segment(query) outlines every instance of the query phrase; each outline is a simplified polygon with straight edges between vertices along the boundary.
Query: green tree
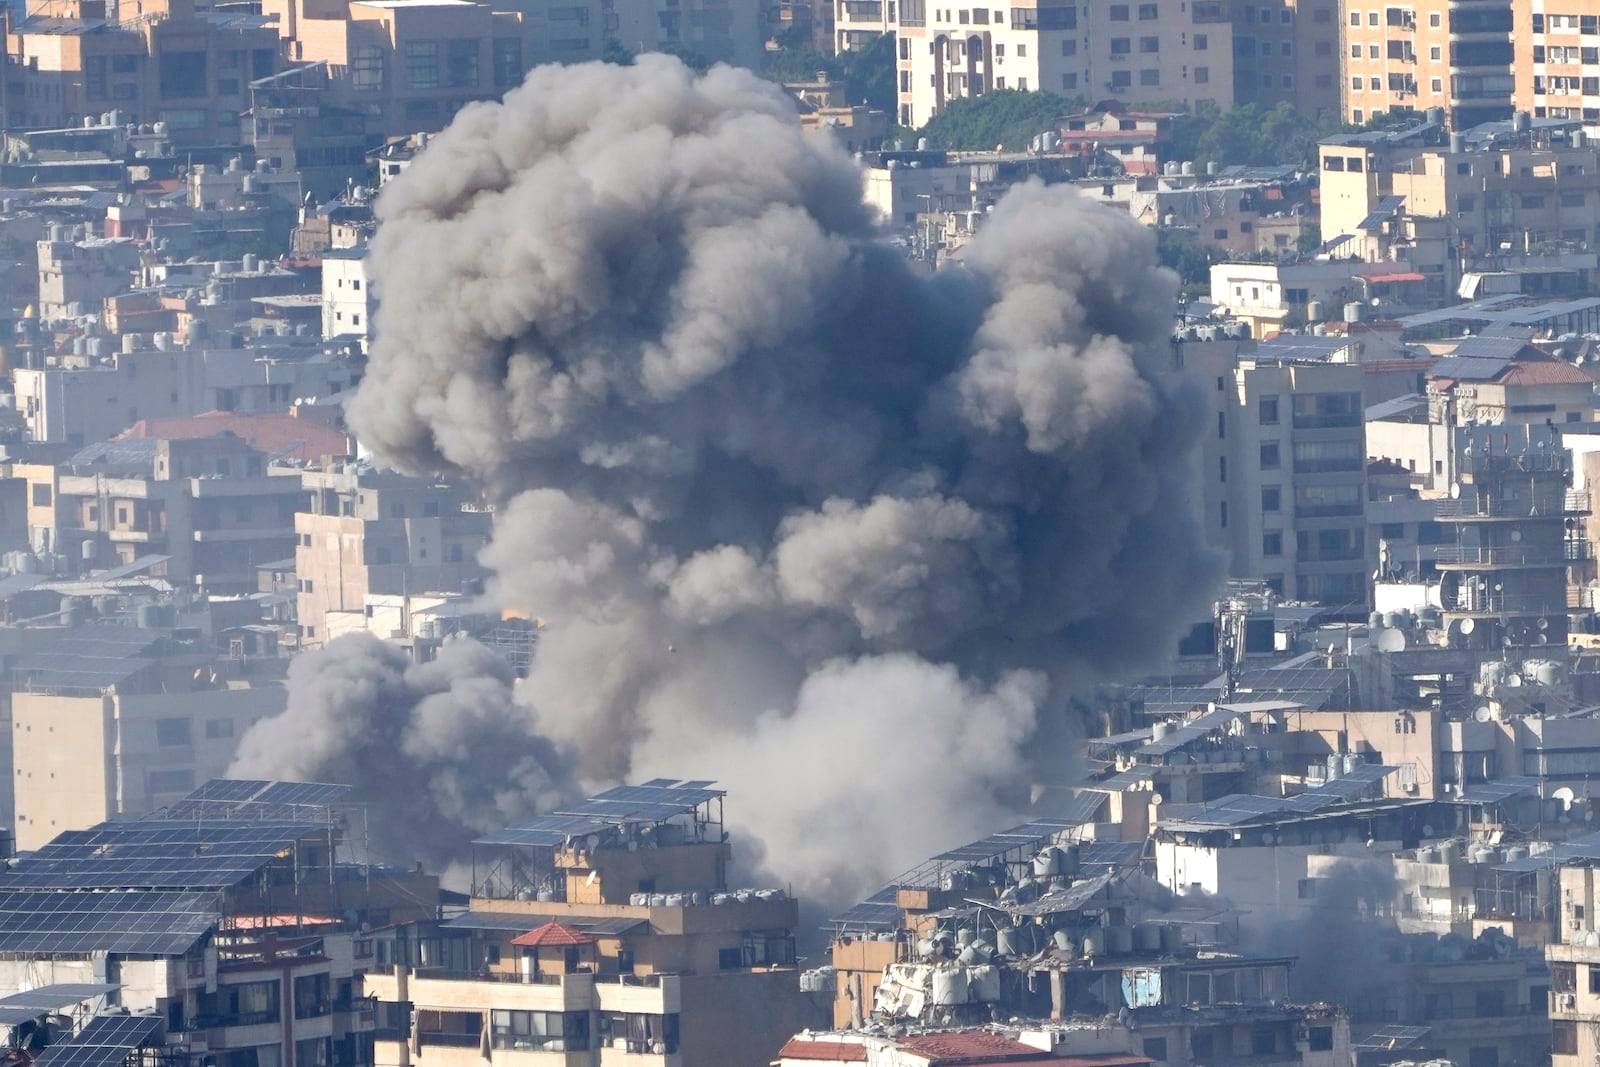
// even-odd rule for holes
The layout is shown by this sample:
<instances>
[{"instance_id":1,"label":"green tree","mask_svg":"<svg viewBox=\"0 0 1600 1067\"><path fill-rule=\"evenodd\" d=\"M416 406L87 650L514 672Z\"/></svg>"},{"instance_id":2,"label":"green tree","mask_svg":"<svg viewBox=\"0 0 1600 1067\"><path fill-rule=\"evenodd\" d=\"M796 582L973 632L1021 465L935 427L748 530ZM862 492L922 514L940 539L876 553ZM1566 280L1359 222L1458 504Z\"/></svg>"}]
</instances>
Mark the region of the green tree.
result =
<instances>
[{"instance_id":1,"label":"green tree","mask_svg":"<svg viewBox=\"0 0 1600 1067\"><path fill-rule=\"evenodd\" d=\"M918 131L935 148L975 150L994 149L997 145L1012 151L1025 150L1035 136L1052 128L1059 117L1084 110L1083 100L1044 91L994 90L980 96L949 101L943 112Z\"/></svg>"},{"instance_id":2,"label":"green tree","mask_svg":"<svg viewBox=\"0 0 1600 1067\"><path fill-rule=\"evenodd\" d=\"M1156 230L1159 261L1179 275L1182 298L1187 301L1203 298L1210 292L1210 267L1213 262L1228 258L1226 252L1216 245L1202 240L1193 230L1162 227Z\"/></svg>"},{"instance_id":3,"label":"green tree","mask_svg":"<svg viewBox=\"0 0 1600 1067\"><path fill-rule=\"evenodd\" d=\"M846 98L851 104L864 103L891 116L896 110L896 47L894 34L883 34L866 47L829 56L810 48L782 48L769 54L761 72L763 77L779 83L810 82L820 73L827 75L830 80L844 85Z\"/></svg>"}]
</instances>

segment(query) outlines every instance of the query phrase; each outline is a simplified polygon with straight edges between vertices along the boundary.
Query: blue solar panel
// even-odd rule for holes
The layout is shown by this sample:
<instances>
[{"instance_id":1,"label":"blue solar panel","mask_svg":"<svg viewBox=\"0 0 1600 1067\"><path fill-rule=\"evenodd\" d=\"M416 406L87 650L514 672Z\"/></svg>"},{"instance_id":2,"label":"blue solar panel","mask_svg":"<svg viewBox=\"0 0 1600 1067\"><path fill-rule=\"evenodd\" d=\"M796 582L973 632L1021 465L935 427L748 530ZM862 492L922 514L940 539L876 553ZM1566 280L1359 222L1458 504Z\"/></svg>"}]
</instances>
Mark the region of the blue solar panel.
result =
<instances>
[{"instance_id":1,"label":"blue solar panel","mask_svg":"<svg viewBox=\"0 0 1600 1067\"><path fill-rule=\"evenodd\" d=\"M144 820L132 822L108 822L86 830L65 832L21 860L0 884L12 889L73 889L96 888L159 889L220 889L238 884L311 835L322 834L325 829L308 822L193 822L177 820Z\"/></svg>"},{"instance_id":2,"label":"blue solar panel","mask_svg":"<svg viewBox=\"0 0 1600 1067\"><path fill-rule=\"evenodd\" d=\"M52 955L102 952L143 955L180 955L220 920L214 893L106 891L102 892L15 892L0 892L0 953Z\"/></svg>"},{"instance_id":3,"label":"blue solar panel","mask_svg":"<svg viewBox=\"0 0 1600 1067\"><path fill-rule=\"evenodd\" d=\"M136 1050L156 1037L162 1026L162 1018L154 1015L108 1015L92 1018L81 1031L66 1042L50 1046L44 1051L36 1062L41 1067L118 1067Z\"/></svg>"},{"instance_id":4,"label":"blue solar panel","mask_svg":"<svg viewBox=\"0 0 1600 1067\"><path fill-rule=\"evenodd\" d=\"M643 785L616 787L515 827L507 828L477 839L476 844L555 847L563 844L567 838L602 832L622 825L664 822L675 817L692 813L702 804L725 795L724 791L709 788L709 781L679 782L673 779L656 779Z\"/></svg>"}]
</instances>

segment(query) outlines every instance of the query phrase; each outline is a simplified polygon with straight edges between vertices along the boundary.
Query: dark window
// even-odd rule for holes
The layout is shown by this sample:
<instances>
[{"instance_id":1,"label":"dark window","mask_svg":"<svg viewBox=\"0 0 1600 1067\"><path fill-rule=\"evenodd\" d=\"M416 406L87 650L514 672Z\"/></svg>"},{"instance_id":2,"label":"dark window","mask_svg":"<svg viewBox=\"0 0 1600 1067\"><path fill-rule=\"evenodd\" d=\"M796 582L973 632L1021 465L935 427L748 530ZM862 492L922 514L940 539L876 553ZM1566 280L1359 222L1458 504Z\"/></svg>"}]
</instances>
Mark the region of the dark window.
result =
<instances>
[{"instance_id":1,"label":"dark window","mask_svg":"<svg viewBox=\"0 0 1600 1067\"><path fill-rule=\"evenodd\" d=\"M202 98L208 95L206 51L165 51L160 57L159 94L164 99Z\"/></svg>"},{"instance_id":2,"label":"dark window","mask_svg":"<svg viewBox=\"0 0 1600 1067\"><path fill-rule=\"evenodd\" d=\"M1142 1048L1144 1057L1157 1062L1165 1061L1167 1057L1167 1039L1162 1037L1143 1039Z\"/></svg>"},{"instance_id":3,"label":"dark window","mask_svg":"<svg viewBox=\"0 0 1600 1067\"><path fill-rule=\"evenodd\" d=\"M448 42L448 59L447 74L449 88L476 88L479 84L479 42L474 39L459 39Z\"/></svg>"},{"instance_id":4,"label":"dark window","mask_svg":"<svg viewBox=\"0 0 1600 1067\"><path fill-rule=\"evenodd\" d=\"M1334 1047L1332 1027L1310 1027L1308 1037L1309 1051L1331 1051Z\"/></svg>"},{"instance_id":5,"label":"dark window","mask_svg":"<svg viewBox=\"0 0 1600 1067\"><path fill-rule=\"evenodd\" d=\"M1259 452L1261 469L1266 470L1278 469L1280 465L1280 446L1278 442L1262 442Z\"/></svg>"},{"instance_id":6,"label":"dark window","mask_svg":"<svg viewBox=\"0 0 1600 1067\"><path fill-rule=\"evenodd\" d=\"M522 43L519 38L494 39L493 75L495 87L503 89L515 86L521 82L523 75Z\"/></svg>"},{"instance_id":7,"label":"dark window","mask_svg":"<svg viewBox=\"0 0 1600 1067\"><path fill-rule=\"evenodd\" d=\"M1280 556L1282 552L1282 531L1269 531L1262 534L1262 551L1264 556Z\"/></svg>"},{"instance_id":8,"label":"dark window","mask_svg":"<svg viewBox=\"0 0 1600 1067\"><path fill-rule=\"evenodd\" d=\"M192 736L191 721L187 718L176 717L156 719L157 744L164 747L171 746L186 746L192 744Z\"/></svg>"},{"instance_id":9,"label":"dark window","mask_svg":"<svg viewBox=\"0 0 1600 1067\"><path fill-rule=\"evenodd\" d=\"M32 505L37 506L50 506L52 502L53 492L52 486L45 484L34 484L32 488Z\"/></svg>"},{"instance_id":10,"label":"dark window","mask_svg":"<svg viewBox=\"0 0 1600 1067\"><path fill-rule=\"evenodd\" d=\"M1264 486L1261 491L1261 507L1263 512L1277 512L1281 510L1281 488L1277 486Z\"/></svg>"},{"instance_id":11,"label":"dark window","mask_svg":"<svg viewBox=\"0 0 1600 1067\"><path fill-rule=\"evenodd\" d=\"M1577 1023L1572 1021L1551 1021L1552 1053L1558 1055L1575 1056L1577 1052Z\"/></svg>"}]
</instances>

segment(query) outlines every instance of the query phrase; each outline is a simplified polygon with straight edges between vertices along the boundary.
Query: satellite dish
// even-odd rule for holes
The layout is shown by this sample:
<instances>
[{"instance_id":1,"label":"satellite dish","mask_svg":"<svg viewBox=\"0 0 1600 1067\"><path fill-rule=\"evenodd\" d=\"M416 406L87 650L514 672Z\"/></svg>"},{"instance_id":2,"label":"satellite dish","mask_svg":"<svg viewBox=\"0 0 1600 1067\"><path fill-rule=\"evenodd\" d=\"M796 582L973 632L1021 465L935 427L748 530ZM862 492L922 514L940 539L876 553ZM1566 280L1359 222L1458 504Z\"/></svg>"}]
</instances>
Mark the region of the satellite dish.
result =
<instances>
[{"instance_id":1,"label":"satellite dish","mask_svg":"<svg viewBox=\"0 0 1600 1067\"><path fill-rule=\"evenodd\" d=\"M1522 534L1520 530L1513 529L1510 533L1510 540L1514 542L1519 542L1522 538Z\"/></svg>"},{"instance_id":2,"label":"satellite dish","mask_svg":"<svg viewBox=\"0 0 1600 1067\"><path fill-rule=\"evenodd\" d=\"M1449 490L1449 496L1453 499L1458 499L1461 495L1461 486L1457 483L1451 483Z\"/></svg>"},{"instance_id":3,"label":"satellite dish","mask_svg":"<svg viewBox=\"0 0 1600 1067\"><path fill-rule=\"evenodd\" d=\"M1510 687L1520 687L1523 683L1522 677L1516 674L1512 674L1508 678L1505 684Z\"/></svg>"},{"instance_id":4,"label":"satellite dish","mask_svg":"<svg viewBox=\"0 0 1600 1067\"><path fill-rule=\"evenodd\" d=\"M1551 799L1556 800L1561 802L1563 811L1570 810L1572 804L1576 797L1575 792L1569 787L1562 787L1555 790L1551 793Z\"/></svg>"},{"instance_id":5,"label":"satellite dish","mask_svg":"<svg viewBox=\"0 0 1600 1067\"><path fill-rule=\"evenodd\" d=\"M1153 793L1150 802L1154 806L1160 806L1163 802L1163 797L1158 793Z\"/></svg>"},{"instance_id":6,"label":"satellite dish","mask_svg":"<svg viewBox=\"0 0 1600 1067\"><path fill-rule=\"evenodd\" d=\"M1548 634L1542 632L1537 634L1534 643L1537 645L1547 645L1549 641L1549 637Z\"/></svg>"},{"instance_id":7,"label":"satellite dish","mask_svg":"<svg viewBox=\"0 0 1600 1067\"><path fill-rule=\"evenodd\" d=\"M1475 620L1469 617L1460 620L1460 633L1464 635L1469 635L1473 633L1476 627Z\"/></svg>"},{"instance_id":8,"label":"satellite dish","mask_svg":"<svg viewBox=\"0 0 1600 1067\"><path fill-rule=\"evenodd\" d=\"M1536 624L1538 629L1542 631L1549 629L1550 622L1548 618L1540 618Z\"/></svg>"},{"instance_id":9,"label":"satellite dish","mask_svg":"<svg viewBox=\"0 0 1600 1067\"><path fill-rule=\"evenodd\" d=\"M1272 845L1275 840L1274 835L1269 831L1265 831L1261 837L1262 843L1266 845Z\"/></svg>"},{"instance_id":10,"label":"satellite dish","mask_svg":"<svg viewBox=\"0 0 1600 1067\"><path fill-rule=\"evenodd\" d=\"M1492 720L1492 710L1487 706L1481 706L1476 708L1473 714L1474 720L1481 723L1486 723Z\"/></svg>"},{"instance_id":11,"label":"satellite dish","mask_svg":"<svg viewBox=\"0 0 1600 1067\"><path fill-rule=\"evenodd\" d=\"M1405 650L1406 644L1406 638L1404 632L1396 629L1386 629L1377 634L1376 645L1379 651L1392 653Z\"/></svg>"},{"instance_id":12,"label":"satellite dish","mask_svg":"<svg viewBox=\"0 0 1600 1067\"><path fill-rule=\"evenodd\" d=\"M1422 828L1422 833L1424 837L1431 837L1434 833L1434 829L1431 824L1425 824Z\"/></svg>"}]
</instances>

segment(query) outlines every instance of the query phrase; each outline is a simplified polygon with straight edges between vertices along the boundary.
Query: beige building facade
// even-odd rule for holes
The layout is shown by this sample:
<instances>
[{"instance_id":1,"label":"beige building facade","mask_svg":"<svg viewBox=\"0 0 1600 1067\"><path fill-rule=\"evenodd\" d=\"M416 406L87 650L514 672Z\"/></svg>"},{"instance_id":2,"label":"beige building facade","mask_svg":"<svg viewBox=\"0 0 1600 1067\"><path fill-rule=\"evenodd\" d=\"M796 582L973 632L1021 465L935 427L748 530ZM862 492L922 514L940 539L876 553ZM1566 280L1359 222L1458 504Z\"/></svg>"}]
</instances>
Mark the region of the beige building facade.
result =
<instances>
[{"instance_id":1,"label":"beige building facade","mask_svg":"<svg viewBox=\"0 0 1600 1067\"><path fill-rule=\"evenodd\" d=\"M1425 111L1438 107L1452 130L1463 130L1485 122L1509 118L1512 111L1513 79L1512 10L1510 0L1410 0L1402 4L1345 5L1342 44L1344 120L1358 124L1395 110Z\"/></svg>"}]
</instances>

